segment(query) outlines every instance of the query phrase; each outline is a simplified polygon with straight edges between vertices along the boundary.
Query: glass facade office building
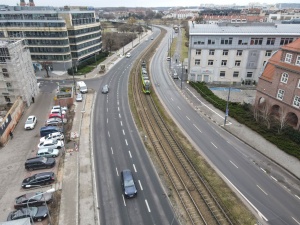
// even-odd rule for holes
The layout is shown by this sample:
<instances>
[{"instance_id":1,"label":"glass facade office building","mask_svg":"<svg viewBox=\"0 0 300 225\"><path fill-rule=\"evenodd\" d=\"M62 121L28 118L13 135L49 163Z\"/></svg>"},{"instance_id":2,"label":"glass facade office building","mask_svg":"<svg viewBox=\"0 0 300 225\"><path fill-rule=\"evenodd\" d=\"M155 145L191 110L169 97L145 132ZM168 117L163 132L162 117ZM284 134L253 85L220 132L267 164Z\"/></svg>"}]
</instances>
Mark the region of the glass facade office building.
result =
<instances>
[{"instance_id":1,"label":"glass facade office building","mask_svg":"<svg viewBox=\"0 0 300 225\"><path fill-rule=\"evenodd\" d=\"M93 56L102 50L101 30L100 23L96 21L95 11L65 10L61 10L51 7L6 7L4 11L0 11L0 39L15 38L24 38L31 54L32 62L37 63L47 62L53 70L61 70L65 71L73 65L78 64L82 61Z\"/></svg>"}]
</instances>

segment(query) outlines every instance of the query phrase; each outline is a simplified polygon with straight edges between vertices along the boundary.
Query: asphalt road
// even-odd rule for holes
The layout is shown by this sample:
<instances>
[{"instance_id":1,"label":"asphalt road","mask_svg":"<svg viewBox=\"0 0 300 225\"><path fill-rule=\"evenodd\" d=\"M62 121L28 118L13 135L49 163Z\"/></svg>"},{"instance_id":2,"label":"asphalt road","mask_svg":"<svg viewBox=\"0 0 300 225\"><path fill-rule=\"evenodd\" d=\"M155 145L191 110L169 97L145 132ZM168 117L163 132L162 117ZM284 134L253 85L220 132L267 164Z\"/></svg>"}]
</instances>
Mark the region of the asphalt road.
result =
<instances>
[{"instance_id":1,"label":"asphalt road","mask_svg":"<svg viewBox=\"0 0 300 225\"><path fill-rule=\"evenodd\" d=\"M97 97L94 105L93 132L93 144L95 159L96 177L98 193L97 192L100 210L100 223L116 225L121 224L172 224L177 224L176 220L165 191L164 191L153 166L144 147L139 134L132 119L129 107L127 90L129 73L134 60L150 41L149 39L135 48L131 53L131 58L124 58L107 73L99 82L86 83L97 90ZM132 199L124 199L122 194L120 172L124 169L130 169L133 173L138 191L137 197ZM102 94L101 89L104 84L108 84L110 88L109 94Z\"/></svg>"},{"instance_id":2,"label":"asphalt road","mask_svg":"<svg viewBox=\"0 0 300 225\"><path fill-rule=\"evenodd\" d=\"M170 76L168 69L168 62L166 61L167 51L167 40L165 39L154 58L152 63L151 70L152 78L157 92L168 110L190 139L217 169L219 173L224 175L226 180L234 186L247 200L258 213L267 220L269 224L280 224L299 225L300 220L299 215L300 201L295 196L264 173L251 161L253 149L252 149L227 133L211 122L206 119L201 117L185 100L175 87L174 82ZM185 83L183 88L186 88Z\"/></svg>"}]
</instances>

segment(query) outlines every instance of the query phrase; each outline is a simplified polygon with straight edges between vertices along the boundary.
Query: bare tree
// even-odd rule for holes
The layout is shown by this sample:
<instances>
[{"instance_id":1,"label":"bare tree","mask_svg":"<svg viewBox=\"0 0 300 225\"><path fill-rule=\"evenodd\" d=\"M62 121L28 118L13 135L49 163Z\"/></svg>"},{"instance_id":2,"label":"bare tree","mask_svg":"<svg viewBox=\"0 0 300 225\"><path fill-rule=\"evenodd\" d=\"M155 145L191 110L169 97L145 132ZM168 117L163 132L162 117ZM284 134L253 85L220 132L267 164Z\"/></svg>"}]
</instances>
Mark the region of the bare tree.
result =
<instances>
[{"instance_id":1,"label":"bare tree","mask_svg":"<svg viewBox=\"0 0 300 225\"><path fill-rule=\"evenodd\" d=\"M253 115L256 122L258 122L259 121L260 113L259 107L255 104L253 108Z\"/></svg>"},{"instance_id":2,"label":"bare tree","mask_svg":"<svg viewBox=\"0 0 300 225\"><path fill-rule=\"evenodd\" d=\"M287 126L288 116L287 118L287 113L281 106L279 116L279 126L278 133L282 133L281 132L283 129L284 128Z\"/></svg>"},{"instance_id":3,"label":"bare tree","mask_svg":"<svg viewBox=\"0 0 300 225\"><path fill-rule=\"evenodd\" d=\"M262 111L262 117L265 122L267 126L267 129L270 129L271 125L271 116L270 118L271 110L271 106L266 102L262 108L261 113Z\"/></svg>"},{"instance_id":4,"label":"bare tree","mask_svg":"<svg viewBox=\"0 0 300 225\"><path fill-rule=\"evenodd\" d=\"M107 33L103 34L103 43L106 49L109 49L109 52L111 52L113 48L116 43L116 41L115 34L111 32L105 32Z\"/></svg>"},{"instance_id":5,"label":"bare tree","mask_svg":"<svg viewBox=\"0 0 300 225\"><path fill-rule=\"evenodd\" d=\"M46 61L42 61L44 62L39 62L44 70L46 71L46 77L50 77L49 72L52 65L52 62Z\"/></svg>"}]
</instances>

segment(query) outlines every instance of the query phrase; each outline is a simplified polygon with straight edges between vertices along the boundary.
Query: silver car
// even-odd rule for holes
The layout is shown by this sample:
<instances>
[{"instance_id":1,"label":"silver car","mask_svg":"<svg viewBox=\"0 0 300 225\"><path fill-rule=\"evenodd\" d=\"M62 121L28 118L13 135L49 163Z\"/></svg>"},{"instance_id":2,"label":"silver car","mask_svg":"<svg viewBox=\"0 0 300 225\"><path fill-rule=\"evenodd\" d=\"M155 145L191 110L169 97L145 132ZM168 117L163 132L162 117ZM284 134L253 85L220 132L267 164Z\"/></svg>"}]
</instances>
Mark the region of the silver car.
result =
<instances>
[{"instance_id":1,"label":"silver car","mask_svg":"<svg viewBox=\"0 0 300 225\"><path fill-rule=\"evenodd\" d=\"M76 96L76 102L82 102L83 101L83 97L81 93L78 93Z\"/></svg>"}]
</instances>

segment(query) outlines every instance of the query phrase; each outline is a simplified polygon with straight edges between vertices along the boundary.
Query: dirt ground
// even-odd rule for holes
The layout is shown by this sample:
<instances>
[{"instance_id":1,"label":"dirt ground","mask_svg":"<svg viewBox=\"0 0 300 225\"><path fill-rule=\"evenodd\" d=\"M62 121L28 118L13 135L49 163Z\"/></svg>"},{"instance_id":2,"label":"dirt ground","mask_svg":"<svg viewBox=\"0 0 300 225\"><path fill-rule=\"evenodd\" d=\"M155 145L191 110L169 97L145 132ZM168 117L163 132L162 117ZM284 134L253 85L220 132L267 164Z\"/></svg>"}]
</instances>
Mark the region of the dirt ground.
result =
<instances>
[{"instance_id":1,"label":"dirt ground","mask_svg":"<svg viewBox=\"0 0 300 225\"><path fill-rule=\"evenodd\" d=\"M248 103L253 105L255 101L256 91L257 90L243 89L235 88L231 88L229 99L230 102L237 102L244 103L242 102ZM212 90L214 94L223 99L226 100L228 99L229 88L227 87L223 88L219 88L216 90Z\"/></svg>"}]
</instances>

